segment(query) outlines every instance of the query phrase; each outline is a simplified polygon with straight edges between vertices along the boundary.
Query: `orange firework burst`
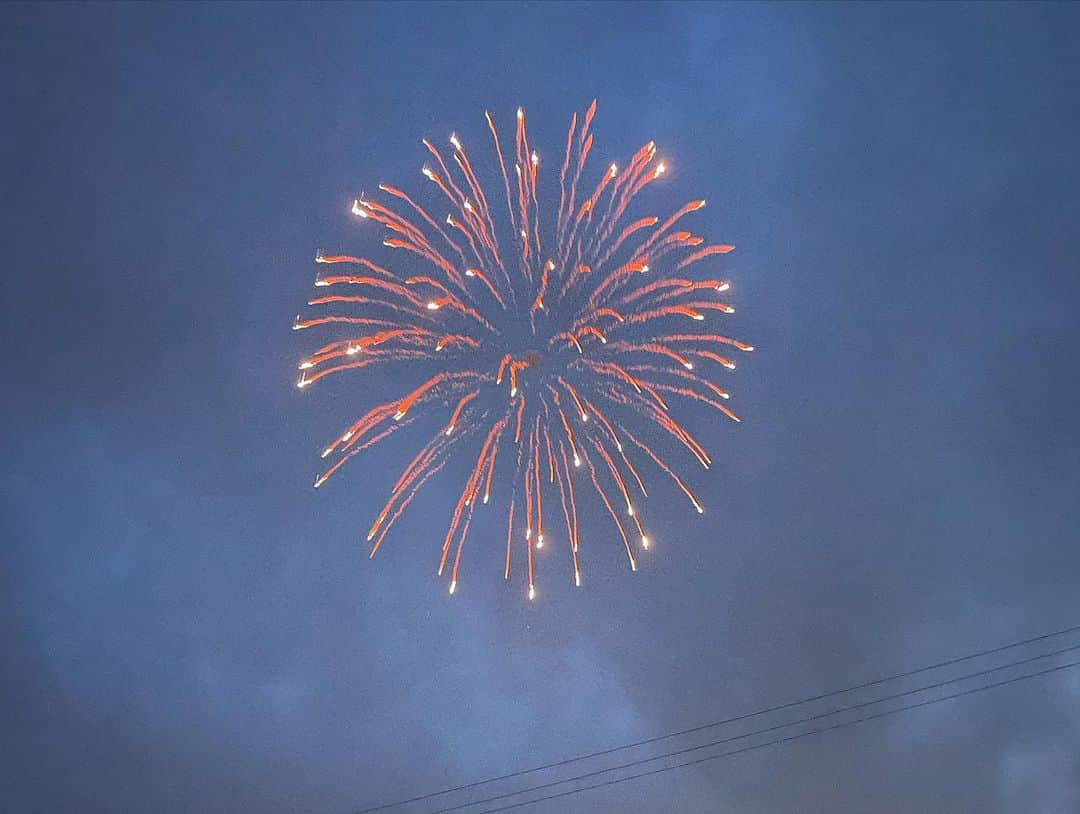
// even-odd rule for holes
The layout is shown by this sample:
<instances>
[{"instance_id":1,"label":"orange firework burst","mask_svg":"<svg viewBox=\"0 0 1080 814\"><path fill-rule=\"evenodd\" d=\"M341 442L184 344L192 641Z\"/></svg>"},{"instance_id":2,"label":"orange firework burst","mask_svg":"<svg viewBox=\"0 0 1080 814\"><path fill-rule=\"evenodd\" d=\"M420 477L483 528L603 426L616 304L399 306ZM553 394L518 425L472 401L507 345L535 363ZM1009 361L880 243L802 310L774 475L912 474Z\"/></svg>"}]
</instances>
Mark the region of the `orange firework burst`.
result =
<instances>
[{"instance_id":1,"label":"orange firework burst","mask_svg":"<svg viewBox=\"0 0 1080 814\"><path fill-rule=\"evenodd\" d=\"M714 372L736 366L723 352L754 350L750 345L698 327L707 319L735 310L714 297L730 289L727 280L678 277L690 265L734 249L674 227L706 202L694 199L667 217L626 217L634 197L666 172L652 141L640 148L622 169L611 163L589 193L581 181L593 143L594 100L582 118L572 117L559 177L558 206L541 227L539 156L529 146L523 110L518 109L513 144L504 149L490 114L486 114L503 190L487 193L458 136L451 135L448 158L426 138L423 143L433 163L421 169L449 214L439 219L401 189L380 184L388 202L356 199L352 212L387 229L382 245L413 255L411 274L392 270L363 257L317 254L316 262L331 267L314 284L335 293L311 298L312 316L296 319L294 330L326 325L345 332L301 361L300 389L332 374L393 362L402 376L418 376L418 385L367 411L329 443L321 455L333 461L314 483L318 487L348 460L412 422L419 411L443 416L437 431L404 468L367 534L373 556L416 495L457 453L475 455L442 542L438 574L451 562L449 592L455 593L462 553L476 505L489 503L497 465L513 474L508 506L504 577L509 578L515 541L525 549L529 599L535 598L534 553L545 545L545 514L564 524L575 584L580 585L578 507L584 492L594 493L614 522L631 568L636 570L635 548L651 546L631 494L648 494L640 466L655 467L672 481L699 514L704 508L671 464L630 429L674 442L707 469L711 460L703 445L673 417L671 397L691 399L740 421L724 403L730 394L711 379ZM495 217L504 191L507 218Z\"/></svg>"}]
</instances>

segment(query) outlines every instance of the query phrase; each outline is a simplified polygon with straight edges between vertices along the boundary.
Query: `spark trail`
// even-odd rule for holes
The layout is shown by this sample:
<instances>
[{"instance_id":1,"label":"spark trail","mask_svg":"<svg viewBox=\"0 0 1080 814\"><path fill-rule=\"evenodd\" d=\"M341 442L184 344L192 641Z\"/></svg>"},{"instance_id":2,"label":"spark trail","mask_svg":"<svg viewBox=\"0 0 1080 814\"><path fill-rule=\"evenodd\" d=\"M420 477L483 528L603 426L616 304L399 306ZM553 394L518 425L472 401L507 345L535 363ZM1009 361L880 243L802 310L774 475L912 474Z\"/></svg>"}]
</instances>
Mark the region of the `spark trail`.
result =
<instances>
[{"instance_id":1,"label":"spark trail","mask_svg":"<svg viewBox=\"0 0 1080 814\"><path fill-rule=\"evenodd\" d=\"M443 149L424 138L429 161L420 171L432 187L429 195L414 197L387 183L377 187L389 200L356 199L352 213L387 230L381 246L406 258L394 265L352 255L317 255L319 296L308 300L309 314L297 317L292 329L337 331L337 338L302 359L297 387L304 390L327 376L383 366L411 385L370 409L329 440L321 455L329 463L314 483L318 488L349 460L428 416L433 433L402 471L366 535L372 557L425 484L456 460L469 461L439 553L437 570L454 595L473 515L502 489L507 526L503 577L510 579L512 562L525 562L528 599L535 599L538 555L564 528L574 584L582 585L579 506L590 492L609 518L632 571L652 542L631 493L647 497L649 476L658 472L683 492L698 515L705 511L675 464L661 454L663 444L708 470L712 457L675 416L679 400L703 405L738 423L739 417L725 404L730 392L712 379L735 368L735 361L717 351L750 352L753 346L706 329L705 324L735 311L716 296L732 289L728 280L686 278L691 266L725 257L734 246L711 243L677 225L706 206L695 198L670 214L628 215L638 195L667 172L652 140L641 147L622 168L611 162L594 183L586 180L596 102L572 118L558 175L558 201L549 198L540 156L529 142L524 111L518 109L512 137L501 136L492 115L484 113L495 160L476 165L455 133ZM485 190L483 174L498 179Z\"/></svg>"}]
</instances>

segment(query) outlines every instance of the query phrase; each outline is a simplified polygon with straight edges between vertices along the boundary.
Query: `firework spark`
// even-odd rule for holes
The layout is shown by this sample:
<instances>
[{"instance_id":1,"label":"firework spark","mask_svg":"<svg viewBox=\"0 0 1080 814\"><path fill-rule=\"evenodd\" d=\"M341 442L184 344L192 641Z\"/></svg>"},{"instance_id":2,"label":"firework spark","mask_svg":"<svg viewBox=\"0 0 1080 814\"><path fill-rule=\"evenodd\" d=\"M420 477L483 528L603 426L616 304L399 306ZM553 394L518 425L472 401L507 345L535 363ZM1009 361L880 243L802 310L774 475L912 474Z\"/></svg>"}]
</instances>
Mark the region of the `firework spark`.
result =
<instances>
[{"instance_id":1,"label":"firework spark","mask_svg":"<svg viewBox=\"0 0 1080 814\"><path fill-rule=\"evenodd\" d=\"M299 362L301 390L331 374L390 364L405 378L429 367L412 388L367 411L328 443L321 456L332 461L314 483L318 488L348 460L411 423L418 414L441 416L438 429L403 470L367 534L371 557L420 490L456 455L472 462L452 512L439 557L438 574L449 572L449 593L455 594L463 551L476 506L488 504L495 486L509 483L504 577L509 579L515 546L524 548L529 599L535 598L535 558L552 537L544 519L562 520L576 586L580 584L578 507L585 492L594 494L614 522L631 570L637 568L636 550L651 547L634 494L648 495L640 464L654 466L676 486L699 515L704 508L671 463L631 430L680 446L705 469L712 461L704 446L673 417L672 398L695 401L739 421L725 404L730 394L711 379L719 369L734 370L735 362L717 351L752 351L749 344L696 327L716 315L735 311L715 296L730 289L728 280L677 277L690 265L734 249L673 227L706 203L694 199L665 218L648 216L629 221L627 213L637 195L666 172L653 141L640 148L623 167L610 163L592 189L582 180L593 141L594 101L582 117L572 117L558 179L558 204L541 207L540 156L529 145L524 110L517 110L515 136L504 144L490 114L486 114L502 190L486 190L457 134L450 135L448 155L424 138L431 162L420 171L435 188L429 209L398 188L381 183L388 202L357 198L351 212L386 229L383 246L414 256L404 263L417 274L398 273L363 257L317 254L316 262L330 267L314 283L335 293L310 299L311 315L295 319L294 330L325 326L344 332ZM513 477L495 479L496 466Z\"/></svg>"}]
</instances>

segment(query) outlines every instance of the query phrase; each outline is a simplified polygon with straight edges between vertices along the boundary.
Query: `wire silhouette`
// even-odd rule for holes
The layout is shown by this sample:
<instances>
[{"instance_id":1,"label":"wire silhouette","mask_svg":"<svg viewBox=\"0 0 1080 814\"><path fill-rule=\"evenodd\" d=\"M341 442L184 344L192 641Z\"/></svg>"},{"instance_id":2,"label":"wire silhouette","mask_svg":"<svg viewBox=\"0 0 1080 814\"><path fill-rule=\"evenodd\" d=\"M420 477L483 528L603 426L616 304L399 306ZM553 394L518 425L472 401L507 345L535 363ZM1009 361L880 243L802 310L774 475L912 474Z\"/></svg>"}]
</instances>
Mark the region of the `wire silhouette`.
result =
<instances>
[{"instance_id":1,"label":"wire silhouette","mask_svg":"<svg viewBox=\"0 0 1080 814\"><path fill-rule=\"evenodd\" d=\"M439 790L358 810L355 814L367 814L439 797L572 764L687 735L743 721L895 681L1055 638L1080 631L1080 624L999 646L974 652L887 676L746 713L580 755Z\"/></svg>"},{"instance_id":2,"label":"wire silhouette","mask_svg":"<svg viewBox=\"0 0 1080 814\"><path fill-rule=\"evenodd\" d=\"M1080 643L1064 648L986 669L870 700L850 705L744 733L727 737L702 744L638 759L613 766L489 797L436 810L433 814L444 814L472 807L603 775L609 773L688 754L745 739L832 717L836 715L915 695L948 685L988 675L1080 649Z\"/></svg>"},{"instance_id":3,"label":"wire silhouette","mask_svg":"<svg viewBox=\"0 0 1080 814\"><path fill-rule=\"evenodd\" d=\"M610 786L636 779L707 762L789 742L893 715L1016 683L1025 680L1041 677L1075 667L1080 666L1080 660L954 693L938 698L912 704L782 738L688 761L594 784L542 797L485 810L482 814L495 814L549 800L561 798L593 789Z\"/></svg>"}]
</instances>

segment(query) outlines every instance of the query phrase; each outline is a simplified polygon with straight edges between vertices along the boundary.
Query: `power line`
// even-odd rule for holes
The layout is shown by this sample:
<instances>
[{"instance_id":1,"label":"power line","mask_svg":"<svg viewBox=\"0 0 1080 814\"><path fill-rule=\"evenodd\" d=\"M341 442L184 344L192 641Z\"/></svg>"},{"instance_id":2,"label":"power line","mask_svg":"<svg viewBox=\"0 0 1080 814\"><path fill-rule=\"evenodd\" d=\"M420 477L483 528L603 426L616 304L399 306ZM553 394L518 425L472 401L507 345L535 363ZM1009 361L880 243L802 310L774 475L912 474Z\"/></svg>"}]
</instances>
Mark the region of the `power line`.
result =
<instances>
[{"instance_id":1,"label":"power line","mask_svg":"<svg viewBox=\"0 0 1080 814\"><path fill-rule=\"evenodd\" d=\"M651 757L644 757L613 766L496 795L436 810L431 814L446 814L468 808L595 777L665 759L681 756L752 737L766 734L894 700L941 688L948 685L984 676L1069 652L1080 650L1080 643L1064 648L986 669L870 700L849 705L741 734L730 736L699 745L662 753Z\"/></svg>"},{"instance_id":2,"label":"power line","mask_svg":"<svg viewBox=\"0 0 1080 814\"><path fill-rule=\"evenodd\" d=\"M831 691L747 713L644 739L500 775L474 781L456 786L370 807L360 810L355 814L367 814L434 798L579 762L734 723L898 680L1057 637L1080 631L1080 624L1067 628L942 661L915 669L875 679L841 689Z\"/></svg>"},{"instance_id":3,"label":"power line","mask_svg":"<svg viewBox=\"0 0 1080 814\"><path fill-rule=\"evenodd\" d=\"M1012 684L1080 666L1080 660L954 693L939 698L911 704L813 730L701 758L605 781L562 792L486 810L480 814L494 814L603 787L612 786L621 783L711 761L797 740L814 735L821 734L889 716Z\"/></svg>"}]
</instances>

